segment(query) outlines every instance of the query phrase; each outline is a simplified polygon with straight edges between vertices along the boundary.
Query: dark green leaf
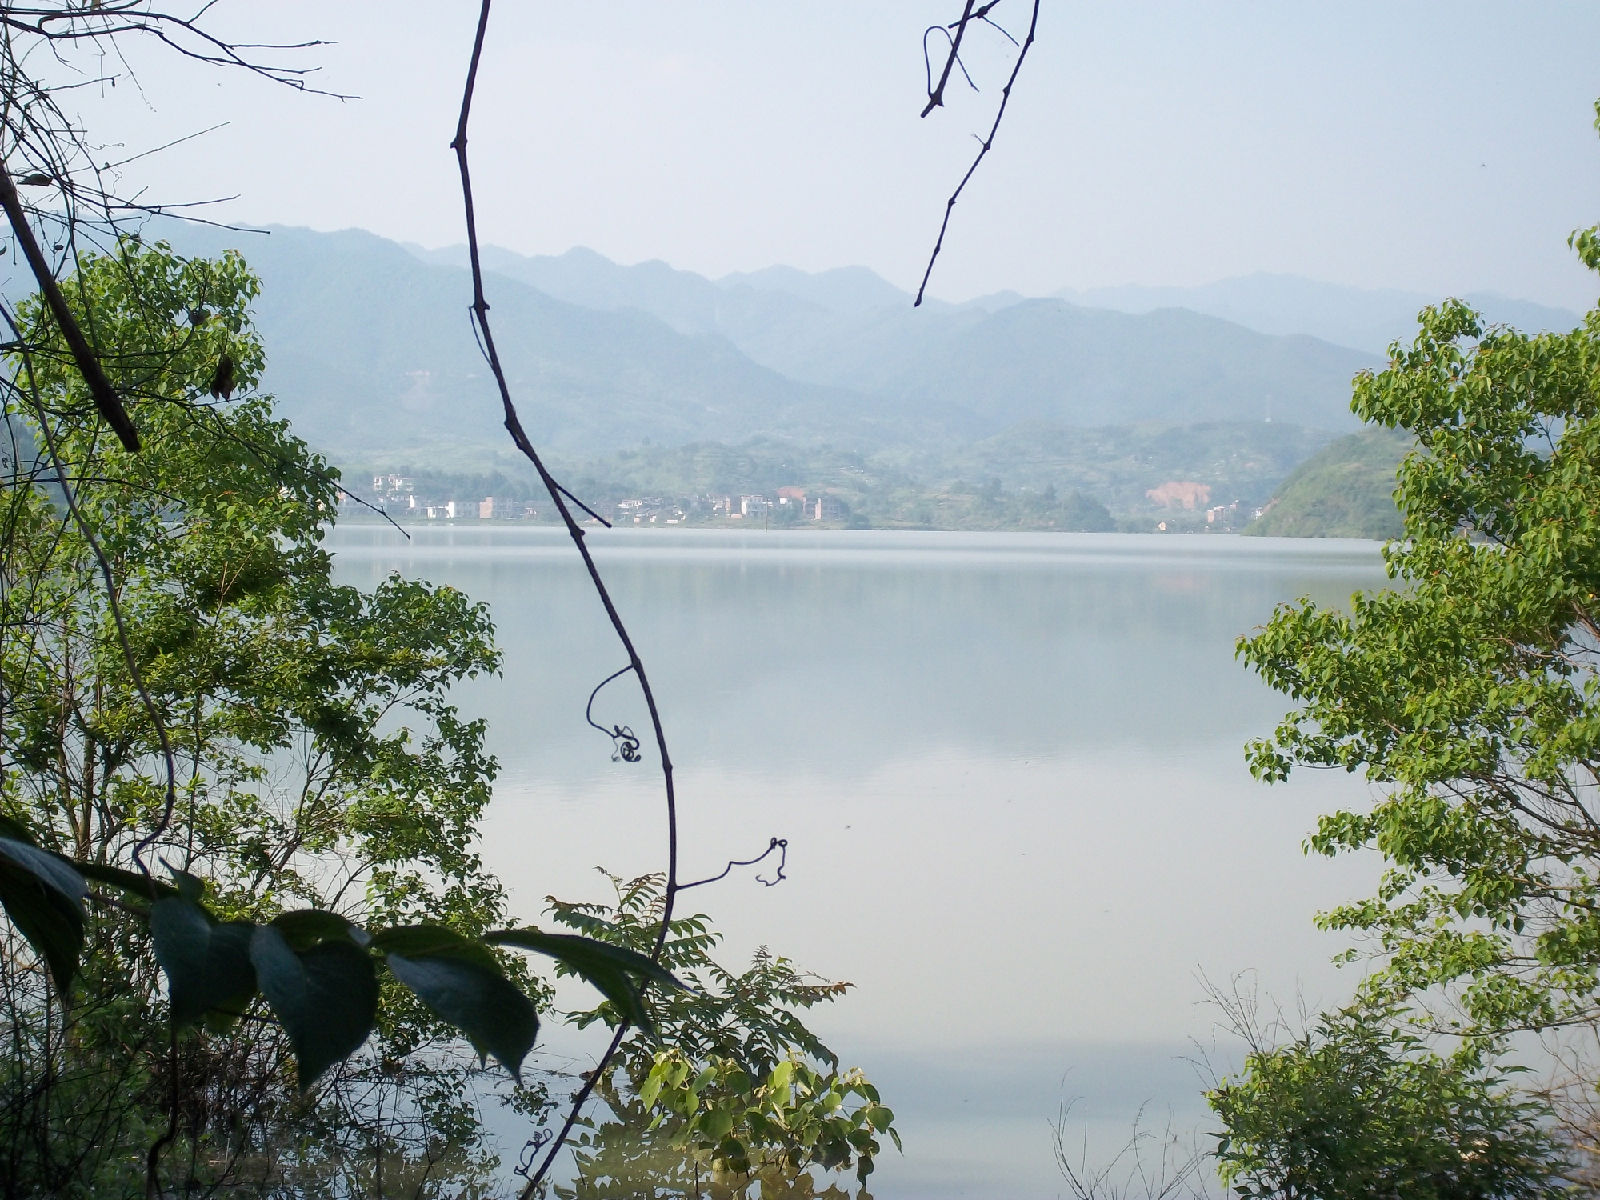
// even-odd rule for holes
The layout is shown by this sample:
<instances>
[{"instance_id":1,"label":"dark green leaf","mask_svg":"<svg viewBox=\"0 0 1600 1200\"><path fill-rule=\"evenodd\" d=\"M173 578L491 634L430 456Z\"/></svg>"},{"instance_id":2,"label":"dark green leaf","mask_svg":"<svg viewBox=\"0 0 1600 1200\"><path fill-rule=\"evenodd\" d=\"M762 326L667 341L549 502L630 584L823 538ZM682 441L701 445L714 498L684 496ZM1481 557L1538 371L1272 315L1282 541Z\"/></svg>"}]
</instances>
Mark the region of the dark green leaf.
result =
<instances>
[{"instance_id":1,"label":"dark green leaf","mask_svg":"<svg viewBox=\"0 0 1600 1200\"><path fill-rule=\"evenodd\" d=\"M83 879L53 856L26 843L10 838L0 838L0 904L23 937L44 958L59 994L65 996L78 967L83 938L83 914L79 901L85 890Z\"/></svg>"},{"instance_id":2,"label":"dark green leaf","mask_svg":"<svg viewBox=\"0 0 1600 1200\"><path fill-rule=\"evenodd\" d=\"M191 873L171 866L163 860L172 877L174 886L178 893L187 899L197 904L202 902L204 894L204 881Z\"/></svg>"},{"instance_id":3,"label":"dark green leaf","mask_svg":"<svg viewBox=\"0 0 1600 1200\"><path fill-rule=\"evenodd\" d=\"M0 855L38 878L40 882L52 888L74 904L80 904L87 891L84 879L76 869L57 856L26 842L0 836Z\"/></svg>"},{"instance_id":4,"label":"dark green leaf","mask_svg":"<svg viewBox=\"0 0 1600 1200\"><path fill-rule=\"evenodd\" d=\"M496 969L490 969L465 958L449 955L411 957L391 952L386 961L397 978L415 993L434 1014L462 1030L481 1055L491 1054L515 1077L520 1077L520 1064L537 1037L538 1019L532 1002Z\"/></svg>"},{"instance_id":5,"label":"dark green leaf","mask_svg":"<svg viewBox=\"0 0 1600 1200\"><path fill-rule=\"evenodd\" d=\"M552 957L595 986L628 1022L650 1032L652 1024L641 998L639 985L633 977L640 976L672 988L683 989L683 985L651 959L634 951L577 935L549 934L533 929L514 929L493 932L485 936L487 941L529 949Z\"/></svg>"},{"instance_id":6,"label":"dark green leaf","mask_svg":"<svg viewBox=\"0 0 1600 1200\"><path fill-rule=\"evenodd\" d=\"M151 906L150 923L156 958L167 976L172 1019L179 1028L195 1022L212 1010L239 1011L257 990L250 950L254 926L247 923L219 924L195 902L175 894L158 900Z\"/></svg>"},{"instance_id":7,"label":"dark green leaf","mask_svg":"<svg viewBox=\"0 0 1600 1200\"><path fill-rule=\"evenodd\" d=\"M144 898L180 895L178 889L166 883L141 873L111 866L68 859L62 859L88 880L108 885L128 893Z\"/></svg>"},{"instance_id":8,"label":"dark green leaf","mask_svg":"<svg viewBox=\"0 0 1600 1200\"><path fill-rule=\"evenodd\" d=\"M30 845L36 845L37 841L30 830L22 823L12 818L0 814L0 837L9 838Z\"/></svg>"},{"instance_id":9,"label":"dark green leaf","mask_svg":"<svg viewBox=\"0 0 1600 1200\"><path fill-rule=\"evenodd\" d=\"M328 1067L350 1055L362 1045L376 1021L378 986L372 958L351 941L327 941L297 953L277 928L264 926L256 928L251 940L250 954L261 990L288 1035L296 1057L300 1087L306 1090Z\"/></svg>"},{"instance_id":10,"label":"dark green leaf","mask_svg":"<svg viewBox=\"0 0 1600 1200\"><path fill-rule=\"evenodd\" d=\"M573 934L552 934L533 929L511 929L491 932L483 939L491 943L517 946L553 957L588 979L590 969L608 968L644 978L673 989L688 990L685 986L651 958L632 950Z\"/></svg>"},{"instance_id":11,"label":"dark green leaf","mask_svg":"<svg viewBox=\"0 0 1600 1200\"><path fill-rule=\"evenodd\" d=\"M361 941L355 935L355 927L346 919L334 913L318 909L301 909L280 914L269 923L281 932L292 948L299 951L328 940Z\"/></svg>"},{"instance_id":12,"label":"dark green leaf","mask_svg":"<svg viewBox=\"0 0 1600 1200\"><path fill-rule=\"evenodd\" d=\"M409 958L430 957L448 957L470 962L499 975L502 971L491 950L481 942L470 939L447 927L436 925L415 925L372 931L371 938L373 948L385 954L398 954Z\"/></svg>"}]
</instances>

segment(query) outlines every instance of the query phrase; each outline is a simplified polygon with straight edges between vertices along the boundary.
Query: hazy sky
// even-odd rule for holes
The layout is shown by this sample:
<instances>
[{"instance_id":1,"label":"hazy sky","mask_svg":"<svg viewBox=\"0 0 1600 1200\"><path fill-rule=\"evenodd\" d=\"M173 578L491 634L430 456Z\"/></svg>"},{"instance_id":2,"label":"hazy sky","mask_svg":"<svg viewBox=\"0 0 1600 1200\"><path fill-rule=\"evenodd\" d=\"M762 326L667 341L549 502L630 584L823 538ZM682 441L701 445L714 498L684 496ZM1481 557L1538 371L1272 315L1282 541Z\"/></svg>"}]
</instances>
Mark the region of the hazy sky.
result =
<instances>
[{"instance_id":1,"label":"hazy sky","mask_svg":"<svg viewBox=\"0 0 1600 1200\"><path fill-rule=\"evenodd\" d=\"M1091 4L1043 0L1039 37L991 157L958 209L933 293L954 299L1009 288L1032 294L1111 283L1190 284L1261 270L1438 294L1484 289L1585 308L1600 290L1564 247L1570 229L1600 221L1600 142L1591 126L1600 86L1600 4L1428 0L1330 4L1132 0ZM979 36L969 62L982 94L955 89L952 107L921 121L923 27L959 13L959 1L592 0L577 5L500 0L492 26L471 140L484 238L528 254L586 245L624 263L654 258L713 276L783 262L813 270L861 262L907 288L919 278L948 190L964 169L1004 81L1008 46L996 35ZM137 165L154 201L240 193L230 218L329 229L355 226L437 247L463 238L450 140L478 4L467 0L276 0L268 5L226 0L212 17L253 40L327 38L338 44L301 53L322 86L360 96L340 103L147 54L135 55L144 93L122 84L92 103L91 128L138 149L225 119L227 128ZM1029 0L1005 0L995 14L1020 34Z\"/></svg>"}]
</instances>

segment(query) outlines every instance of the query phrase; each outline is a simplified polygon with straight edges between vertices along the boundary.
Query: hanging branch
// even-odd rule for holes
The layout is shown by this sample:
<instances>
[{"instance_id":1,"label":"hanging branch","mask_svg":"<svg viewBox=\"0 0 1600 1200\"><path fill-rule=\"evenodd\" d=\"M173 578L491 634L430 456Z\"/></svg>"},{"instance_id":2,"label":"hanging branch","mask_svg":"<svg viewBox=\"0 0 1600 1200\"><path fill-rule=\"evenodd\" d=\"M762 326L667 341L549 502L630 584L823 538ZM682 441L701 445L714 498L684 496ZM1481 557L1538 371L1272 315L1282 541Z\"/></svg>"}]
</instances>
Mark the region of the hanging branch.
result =
<instances>
[{"instance_id":1,"label":"hanging branch","mask_svg":"<svg viewBox=\"0 0 1600 1200\"><path fill-rule=\"evenodd\" d=\"M468 131L471 108L493 0L482 1L452 148L456 155L460 177L473 289L471 318L502 403L505 427L518 450L533 466L557 510L589 576L596 595L626 655L644 698L660 760L667 827L667 865L661 922L651 957L658 962L669 930L678 890L678 824L673 769L661 717L644 664L601 576L580 527L567 504L567 493L551 474L523 428L495 344L485 292L468 155ZM572 1100L566 1119L520 1195L528 1200L537 1192L599 1079L605 1074L630 1026L621 1018L603 1055Z\"/></svg>"},{"instance_id":2,"label":"hanging branch","mask_svg":"<svg viewBox=\"0 0 1600 1200\"><path fill-rule=\"evenodd\" d=\"M0 162L0 204L23 251L31 271L58 325L99 411L128 451L137 452L141 446L138 433L71 311L31 228L9 171Z\"/></svg>"},{"instance_id":3,"label":"hanging branch","mask_svg":"<svg viewBox=\"0 0 1600 1200\"><path fill-rule=\"evenodd\" d=\"M990 150L1004 116L1012 90L1035 39L1040 0L1033 0L1029 28L1015 59L989 132L982 142L979 151L947 201L937 238L915 297L914 306L921 306L935 264L941 252L953 210L965 188ZM925 118L933 108L943 104L943 92L953 66L957 63L961 38L968 24L976 18L993 25L988 16L998 0L974 10L972 2L968 0L963 16L956 25L949 56L937 87L930 93L927 105L921 115Z\"/></svg>"}]
</instances>

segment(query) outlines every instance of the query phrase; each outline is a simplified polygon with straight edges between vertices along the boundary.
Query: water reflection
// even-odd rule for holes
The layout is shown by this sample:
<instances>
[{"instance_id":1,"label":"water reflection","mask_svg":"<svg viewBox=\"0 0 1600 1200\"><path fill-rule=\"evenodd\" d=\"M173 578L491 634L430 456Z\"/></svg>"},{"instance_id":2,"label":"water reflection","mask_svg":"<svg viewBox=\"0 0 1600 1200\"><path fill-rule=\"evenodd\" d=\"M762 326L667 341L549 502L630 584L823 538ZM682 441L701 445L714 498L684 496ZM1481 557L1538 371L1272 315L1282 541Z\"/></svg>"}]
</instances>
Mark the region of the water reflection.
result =
<instances>
[{"instance_id":1,"label":"water reflection","mask_svg":"<svg viewBox=\"0 0 1600 1200\"><path fill-rule=\"evenodd\" d=\"M883 1159L873 1192L885 1196L1056 1195L1048 1125L1063 1097L1084 1096L1079 1112L1121 1130L1144 1098L1195 1112L1197 1084L1179 1056L1210 1028L1194 975L1257 967L1280 995L1335 993L1349 987L1323 965L1338 945L1311 932L1313 910L1366 889L1368 865L1305 860L1298 847L1314 816L1363 786L1351 777L1318 776L1268 791L1247 778L1239 747L1280 718L1284 705L1233 662L1233 640L1296 595L1334 603L1383 579L1375 545L1216 538L836 533L713 534L655 530L596 532L592 541L661 697L684 803L685 875L697 878L787 837L790 880L770 891L736 875L694 895L727 934L734 957L764 943L859 990L818 1031L882 1082L908 1141L905 1160ZM490 745L504 766L484 852L530 918L548 892L578 899L596 890L595 864L628 874L659 866L661 833L650 746L641 765L611 761L612 741L584 723L584 699L622 660L577 564L555 530L419 530L410 544L382 529L341 530L334 543L343 576L368 584L392 569L453 584L492 605L507 658L505 677L475 685L463 705L491 719ZM595 702L600 724L646 726L641 704L621 679Z\"/></svg>"}]
</instances>

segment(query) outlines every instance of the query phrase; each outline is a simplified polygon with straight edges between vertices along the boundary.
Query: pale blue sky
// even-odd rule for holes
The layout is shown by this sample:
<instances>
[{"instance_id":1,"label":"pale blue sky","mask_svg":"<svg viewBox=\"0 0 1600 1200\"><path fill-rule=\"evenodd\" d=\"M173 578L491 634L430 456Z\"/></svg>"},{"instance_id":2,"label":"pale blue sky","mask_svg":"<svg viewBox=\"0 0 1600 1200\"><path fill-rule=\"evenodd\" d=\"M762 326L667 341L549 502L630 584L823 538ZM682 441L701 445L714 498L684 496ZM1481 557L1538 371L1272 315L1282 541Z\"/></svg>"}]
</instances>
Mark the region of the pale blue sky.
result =
<instances>
[{"instance_id":1,"label":"pale blue sky","mask_svg":"<svg viewBox=\"0 0 1600 1200\"><path fill-rule=\"evenodd\" d=\"M954 299L1009 288L1028 293L1119 283L1192 284L1254 271L1287 272L1356 285L1444 293L1483 289L1583 308L1600 292L1563 245L1571 228L1600 220L1600 142L1590 125L1600 86L1600 4L1357 1L1334 4L1133 0L1096 4L1044 0L1039 39L994 152L957 213L933 293ZM806 5L745 0L597 0L577 5L500 0L472 138L484 237L524 253L554 253L581 243L626 263L654 257L710 276L782 262L813 270L860 262L908 288L919 276L948 188L960 174L1005 76L1004 44L986 37L970 59L984 93L920 122L923 25L960 11L956 0L810 0ZM241 192L230 217L327 229L355 226L433 246L460 241L460 205L449 142L477 5L469 0L276 0L269 6L226 0L216 15L254 38L330 37L339 44L310 53L325 86L362 97L342 104L142 56L144 97L119 85L92 119L134 148L226 118L230 127L150 162L151 200ZM1028 0L1006 0L996 14L1020 27Z\"/></svg>"}]
</instances>

